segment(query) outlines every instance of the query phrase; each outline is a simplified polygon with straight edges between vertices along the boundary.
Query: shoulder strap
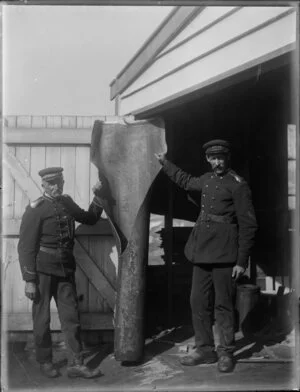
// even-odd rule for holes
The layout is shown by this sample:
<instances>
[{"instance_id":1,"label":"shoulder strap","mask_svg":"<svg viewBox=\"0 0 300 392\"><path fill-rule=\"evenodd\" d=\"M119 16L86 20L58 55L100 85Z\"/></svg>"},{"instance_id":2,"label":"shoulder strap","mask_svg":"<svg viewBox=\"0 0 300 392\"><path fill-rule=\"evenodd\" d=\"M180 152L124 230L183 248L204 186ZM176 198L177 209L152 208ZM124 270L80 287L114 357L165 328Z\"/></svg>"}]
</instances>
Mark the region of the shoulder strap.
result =
<instances>
[{"instance_id":1,"label":"shoulder strap","mask_svg":"<svg viewBox=\"0 0 300 392\"><path fill-rule=\"evenodd\" d=\"M237 173L232 170L231 169L228 173L235 179L235 181L239 183L244 182L244 180L241 176L237 175Z\"/></svg>"},{"instance_id":2,"label":"shoulder strap","mask_svg":"<svg viewBox=\"0 0 300 392\"><path fill-rule=\"evenodd\" d=\"M68 199L69 200L73 200L71 196L67 194L63 194L62 197Z\"/></svg>"},{"instance_id":3,"label":"shoulder strap","mask_svg":"<svg viewBox=\"0 0 300 392\"><path fill-rule=\"evenodd\" d=\"M42 204L44 202L44 198L42 196L37 199L31 202L30 205L31 208L35 208Z\"/></svg>"}]
</instances>

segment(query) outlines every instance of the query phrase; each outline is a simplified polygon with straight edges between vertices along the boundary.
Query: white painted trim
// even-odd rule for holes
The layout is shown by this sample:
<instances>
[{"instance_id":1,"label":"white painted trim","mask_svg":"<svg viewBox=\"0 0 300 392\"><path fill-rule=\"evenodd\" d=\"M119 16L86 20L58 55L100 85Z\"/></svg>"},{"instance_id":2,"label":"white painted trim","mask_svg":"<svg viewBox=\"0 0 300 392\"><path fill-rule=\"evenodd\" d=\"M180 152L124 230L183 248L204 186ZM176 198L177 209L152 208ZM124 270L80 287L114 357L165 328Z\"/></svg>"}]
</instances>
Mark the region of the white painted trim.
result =
<instances>
[{"instance_id":1,"label":"white painted trim","mask_svg":"<svg viewBox=\"0 0 300 392\"><path fill-rule=\"evenodd\" d=\"M239 83L240 79L244 80L238 76L245 71L252 69L257 66L293 51L295 49L295 45L291 44L261 57L225 72L215 77L209 79L204 82L199 83L162 99L160 99L151 104L135 109L128 113L138 118L147 118L150 116L154 116L157 109L163 110L164 107L169 107L173 105L182 103L186 101L195 93L199 97L202 90L208 89L216 91L222 89L223 85L231 85Z\"/></svg>"},{"instance_id":2,"label":"white painted trim","mask_svg":"<svg viewBox=\"0 0 300 392\"><path fill-rule=\"evenodd\" d=\"M154 60L156 56L188 23L202 11L204 7L184 6L186 7L176 7L163 22L137 53L110 84L111 92L111 99L113 99L124 91Z\"/></svg>"},{"instance_id":3,"label":"white painted trim","mask_svg":"<svg viewBox=\"0 0 300 392\"><path fill-rule=\"evenodd\" d=\"M155 61L171 52L172 51L187 43L189 41L193 39L207 30L211 28L225 19L226 19L235 13L242 9L242 7L219 7L223 10L220 11L223 12L224 8L228 8L225 13L222 13L216 17L214 16L207 22L205 19L205 23L201 23L201 28L198 27L199 24L198 19L199 17L194 19L190 24L190 25L185 28L162 52L157 55ZM206 20L206 15L207 11L211 11L215 7L206 7L200 15L200 19L203 16ZM188 29L191 28L191 25L196 24L197 22L197 29L193 33L187 34Z\"/></svg>"},{"instance_id":4,"label":"white painted trim","mask_svg":"<svg viewBox=\"0 0 300 392\"><path fill-rule=\"evenodd\" d=\"M216 36L213 41L208 43L207 41L211 36L209 35L206 40L204 35L197 38L200 39L200 43L187 41L191 48L196 48L188 51L186 46L182 48L182 54L179 58L179 54L174 53L174 57L169 58L168 55L162 62L159 56L149 70L144 73L142 78L131 86L121 98L123 100L147 88L172 75L177 73L183 69L188 67L194 63L200 61L205 58L212 55L216 52L220 51L236 42L241 40L256 32L265 28L283 18L295 12L295 9L286 7L288 8L283 12L277 9L274 12L274 14L271 18L268 11L260 15L261 23L257 24L258 22L252 18L250 18L244 32L243 29L237 22L241 16L241 12L229 15L231 16L230 21L234 18L236 19L234 31L229 33L228 38L223 41L223 37ZM225 31L228 32L228 20L222 23L225 36L226 36ZM243 17L247 16L247 9L242 9L244 14ZM187 53L189 53L188 57L182 56ZM152 73L152 77L146 73ZM240 34L236 34L238 30ZM182 61L184 57L186 61ZM219 28L222 26L219 23ZM199 48L199 44L202 51Z\"/></svg>"},{"instance_id":5,"label":"white painted trim","mask_svg":"<svg viewBox=\"0 0 300 392\"><path fill-rule=\"evenodd\" d=\"M237 41L223 49L213 53L199 61L193 63L174 74L161 80L156 84L142 90L137 94L122 100L121 105L121 114L135 114L137 110L154 105L158 107L160 101L170 101L174 96L178 95L182 96L189 90L195 91L211 84L238 73L240 69L244 70L293 50L295 47L294 36L295 22L294 14L290 14L284 18L280 19L266 28L259 30L243 39ZM276 33L276 39L273 38Z\"/></svg>"}]
</instances>

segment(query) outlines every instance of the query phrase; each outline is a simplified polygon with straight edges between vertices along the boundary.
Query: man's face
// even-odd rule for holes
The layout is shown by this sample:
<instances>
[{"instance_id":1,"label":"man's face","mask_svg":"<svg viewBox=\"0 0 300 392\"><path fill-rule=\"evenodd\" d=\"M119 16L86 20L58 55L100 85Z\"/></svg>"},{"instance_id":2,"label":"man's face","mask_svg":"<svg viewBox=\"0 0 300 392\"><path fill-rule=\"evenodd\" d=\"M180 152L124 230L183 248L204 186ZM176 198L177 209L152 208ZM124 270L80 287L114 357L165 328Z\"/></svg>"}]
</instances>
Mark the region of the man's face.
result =
<instances>
[{"instance_id":1,"label":"man's face","mask_svg":"<svg viewBox=\"0 0 300 392\"><path fill-rule=\"evenodd\" d=\"M209 162L215 174L220 175L224 174L228 168L229 162L229 156L225 154L217 154L213 155L210 155L206 156L207 161Z\"/></svg>"},{"instance_id":2,"label":"man's face","mask_svg":"<svg viewBox=\"0 0 300 392\"><path fill-rule=\"evenodd\" d=\"M61 196L63 192L64 181L63 178L58 178L56 179L47 181L43 181L42 185L46 193L53 198Z\"/></svg>"}]
</instances>

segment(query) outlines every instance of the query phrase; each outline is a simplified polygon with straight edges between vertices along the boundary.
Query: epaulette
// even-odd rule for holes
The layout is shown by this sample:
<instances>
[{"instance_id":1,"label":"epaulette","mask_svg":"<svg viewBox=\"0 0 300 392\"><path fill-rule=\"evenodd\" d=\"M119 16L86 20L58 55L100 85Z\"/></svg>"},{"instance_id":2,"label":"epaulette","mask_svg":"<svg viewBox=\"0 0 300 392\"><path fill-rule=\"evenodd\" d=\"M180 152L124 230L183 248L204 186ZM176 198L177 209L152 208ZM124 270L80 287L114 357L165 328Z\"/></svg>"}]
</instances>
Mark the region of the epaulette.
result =
<instances>
[{"instance_id":1,"label":"epaulette","mask_svg":"<svg viewBox=\"0 0 300 392\"><path fill-rule=\"evenodd\" d=\"M37 199L31 202L30 205L31 208L35 208L42 204L44 202L44 198L42 196Z\"/></svg>"},{"instance_id":2,"label":"epaulette","mask_svg":"<svg viewBox=\"0 0 300 392\"><path fill-rule=\"evenodd\" d=\"M67 194L64 194L61 196L69 200L73 200L71 196Z\"/></svg>"},{"instance_id":3,"label":"epaulette","mask_svg":"<svg viewBox=\"0 0 300 392\"><path fill-rule=\"evenodd\" d=\"M230 170L228 173L238 182L240 183L244 181L244 179L240 176L236 174L233 170Z\"/></svg>"}]
</instances>

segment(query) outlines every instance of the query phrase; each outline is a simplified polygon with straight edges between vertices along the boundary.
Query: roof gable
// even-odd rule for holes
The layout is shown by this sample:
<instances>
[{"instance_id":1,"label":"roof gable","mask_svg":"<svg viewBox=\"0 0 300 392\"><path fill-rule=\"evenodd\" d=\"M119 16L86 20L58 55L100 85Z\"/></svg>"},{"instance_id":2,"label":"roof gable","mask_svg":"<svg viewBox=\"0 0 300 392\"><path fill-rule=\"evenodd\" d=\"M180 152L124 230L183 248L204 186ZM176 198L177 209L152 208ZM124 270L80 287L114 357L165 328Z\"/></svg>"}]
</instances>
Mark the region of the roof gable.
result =
<instances>
[{"instance_id":1,"label":"roof gable","mask_svg":"<svg viewBox=\"0 0 300 392\"><path fill-rule=\"evenodd\" d=\"M110 84L111 90L111 100L121 93L146 69L154 62L156 57L173 39L181 31L201 12L204 7L175 7L167 17L135 55Z\"/></svg>"},{"instance_id":2,"label":"roof gable","mask_svg":"<svg viewBox=\"0 0 300 392\"><path fill-rule=\"evenodd\" d=\"M295 48L296 32L296 7L214 7L207 7L177 7L169 16L165 28L161 25L159 30L160 40L155 34L139 52L138 57L125 68L120 78L116 78L112 91L112 98L119 95L119 102L120 114L138 114L149 109L177 99L181 96L189 94L220 81L290 52ZM180 28L175 28L174 18L178 18L180 10L182 24Z\"/></svg>"}]
</instances>

